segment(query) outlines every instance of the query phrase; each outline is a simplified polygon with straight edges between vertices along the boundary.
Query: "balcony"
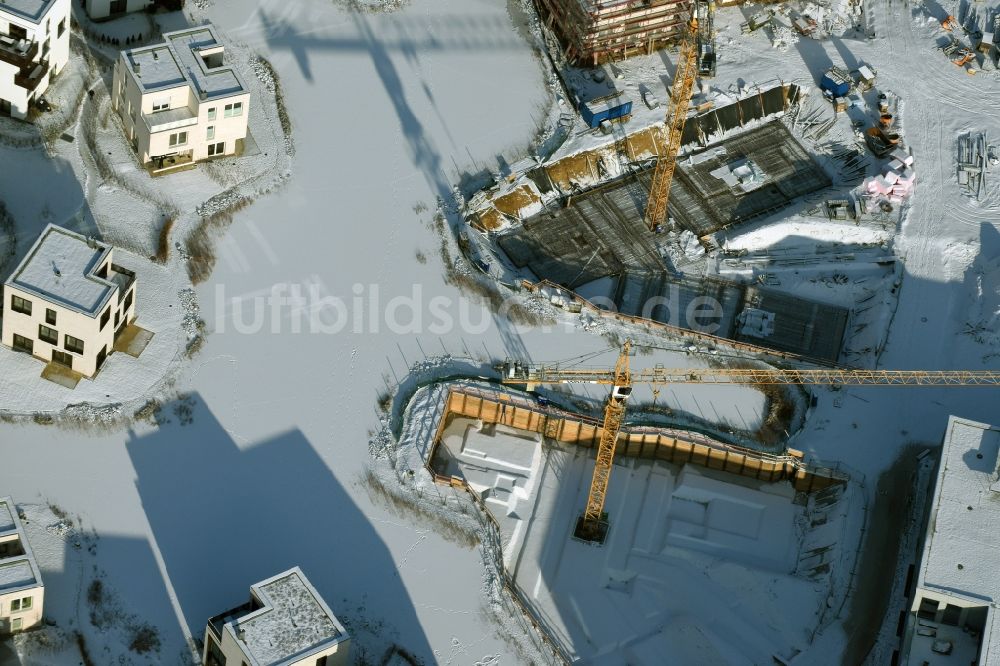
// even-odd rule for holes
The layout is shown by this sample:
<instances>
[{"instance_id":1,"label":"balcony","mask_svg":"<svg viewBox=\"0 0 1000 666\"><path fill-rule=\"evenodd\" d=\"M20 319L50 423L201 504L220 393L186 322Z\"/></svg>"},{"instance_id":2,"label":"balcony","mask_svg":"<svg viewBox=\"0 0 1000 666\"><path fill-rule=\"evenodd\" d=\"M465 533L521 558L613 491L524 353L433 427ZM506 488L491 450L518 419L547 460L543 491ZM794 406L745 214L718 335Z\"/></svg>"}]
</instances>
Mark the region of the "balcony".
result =
<instances>
[{"instance_id":1,"label":"balcony","mask_svg":"<svg viewBox=\"0 0 1000 666\"><path fill-rule=\"evenodd\" d=\"M5 62L19 68L24 69L32 66L34 59L38 54L39 46L38 42L30 42L26 39L17 39L5 34L0 34L0 61Z\"/></svg>"},{"instance_id":2,"label":"balcony","mask_svg":"<svg viewBox=\"0 0 1000 666\"><path fill-rule=\"evenodd\" d=\"M251 598L248 602L219 614L209 619L208 624L217 640L221 641L222 631L223 626L227 623L238 619L258 609L262 606Z\"/></svg>"},{"instance_id":3,"label":"balcony","mask_svg":"<svg viewBox=\"0 0 1000 666\"><path fill-rule=\"evenodd\" d=\"M136 273L115 264L112 264L110 273L107 279L119 287L118 295L119 304L124 298L128 290L136 280Z\"/></svg>"},{"instance_id":4,"label":"balcony","mask_svg":"<svg viewBox=\"0 0 1000 666\"><path fill-rule=\"evenodd\" d=\"M165 110L141 115L150 133L161 132L198 124L198 118L188 107L181 107L177 108Z\"/></svg>"},{"instance_id":5,"label":"balcony","mask_svg":"<svg viewBox=\"0 0 1000 666\"><path fill-rule=\"evenodd\" d=\"M23 68L21 72L15 75L14 80L16 86L23 88L32 93L49 72L49 63L46 59L36 63L32 63L27 67Z\"/></svg>"}]
</instances>

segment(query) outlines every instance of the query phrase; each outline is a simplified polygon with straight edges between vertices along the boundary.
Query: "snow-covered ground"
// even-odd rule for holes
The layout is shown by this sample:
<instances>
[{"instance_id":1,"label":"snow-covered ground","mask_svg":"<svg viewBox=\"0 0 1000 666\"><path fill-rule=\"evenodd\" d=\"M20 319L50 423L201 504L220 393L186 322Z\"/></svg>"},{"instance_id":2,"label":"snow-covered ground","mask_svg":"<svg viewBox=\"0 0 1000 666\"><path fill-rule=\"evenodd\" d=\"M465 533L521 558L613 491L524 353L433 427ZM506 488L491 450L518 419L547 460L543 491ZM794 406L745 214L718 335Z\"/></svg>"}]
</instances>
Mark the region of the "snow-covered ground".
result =
<instances>
[{"instance_id":1,"label":"snow-covered ground","mask_svg":"<svg viewBox=\"0 0 1000 666\"><path fill-rule=\"evenodd\" d=\"M174 390L184 395L129 431L80 430L24 423L0 425L0 491L23 503L57 503L102 537L94 560L126 609L156 622L165 661L183 652L186 638L201 634L206 618L245 599L248 585L298 563L357 639L355 649L377 658L394 642L431 663L520 663L522 636L498 619L490 601L495 590L479 549L447 537L437 523L401 512L370 491L364 475L370 463L369 444L384 423L377 401L424 359L449 354L483 365L506 356L545 362L603 350L609 341L580 329L523 330L444 278L442 231L431 219L436 201L451 199L453 184L509 159L533 142L541 118L550 118L551 79L500 1L412 0L393 13L353 13L325 0L207 0L188 4L194 19L207 18L269 59L281 76L297 143L290 181L237 215L220 246L220 261L211 279L196 289L210 336L203 350L176 379ZM966 322L996 321L976 303L996 303L995 279L976 280L1000 253L997 199L965 197L955 179L955 141L968 130L1000 137L999 84L989 73L970 77L935 50L937 7L893 2L868 4L877 39L787 40L776 49L764 32L744 37L737 26L752 8L719 10L720 60L716 88L781 79L815 84L825 66L863 60L877 67L879 80L904 98L903 136L922 168L894 249L905 261L899 300L879 365L891 368L995 368L997 349L990 335L968 335ZM788 444L822 460L844 462L871 484L908 443L937 444L949 413L989 422L995 419L996 394L990 390L854 388L818 391L810 419ZM20 221L66 223L81 209L90 191L83 173L68 158L20 148L4 154L0 196ZM831 624L832 648L809 663L835 662L848 631ZM51 587L64 579L65 565L53 560L41 572ZM673 386L681 399L712 388ZM590 362L613 362L614 351ZM944 11L957 14L957 2L947 2Z\"/></svg>"}]
</instances>

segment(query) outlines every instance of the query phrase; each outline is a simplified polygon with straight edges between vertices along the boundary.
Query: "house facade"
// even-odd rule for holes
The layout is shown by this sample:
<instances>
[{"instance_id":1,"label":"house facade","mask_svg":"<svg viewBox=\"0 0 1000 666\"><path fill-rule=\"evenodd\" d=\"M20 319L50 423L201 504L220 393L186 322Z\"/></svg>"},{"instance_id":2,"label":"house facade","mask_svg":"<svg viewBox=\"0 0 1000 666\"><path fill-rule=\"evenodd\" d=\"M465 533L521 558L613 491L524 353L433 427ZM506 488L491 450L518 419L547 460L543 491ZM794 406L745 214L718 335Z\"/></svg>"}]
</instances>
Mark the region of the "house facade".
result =
<instances>
[{"instance_id":1,"label":"house facade","mask_svg":"<svg viewBox=\"0 0 1000 666\"><path fill-rule=\"evenodd\" d=\"M898 663L922 666L927 664L1000 665L1000 578L996 573L1000 563L1000 429L987 425L951 416L946 432L912 600L907 617Z\"/></svg>"},{"instance_id":2,"label":"house facade","mask_svg":"<svg viewBox=\"0 0 1000 666\"><path fill-rule=\"evenodd\" d=\"M0 636L27 630L37 626L42 622L44 595L44 588L38 567L27 540L14 503L10 497L0 497Z\"/></svg>"},{"instance_id":3,"label":"house facade","mask_svg":"<svg viewBox=\"0 0 1000 666\"><path fill-rule=\"evenodd\" d=\"M96 20L117 16L127 13L160 7L170 11L183 9L184 0L84 0L84 7L89 17Z\"/></svg>"},{"instance_id":4,"label":"house facade","mask_svg":"<svg viewBox=\"0 0 1000 666\"><path fill-rule=\"evenodd\" d=\"M69 57L71 0L4 0L0 5L0 114L22 119L26 117L32 103L45 93L52 79L68 64Z\"/></svg>"},{"instance_id":5,"label":"house facade","mask_svg":"<svg viewBox=\"0 0 1000 666\"><path fill-rule=\"evenodd\" d=\"M210 619L206 628L202 663L206 666L324 666L346 666L349 662L349 638L344 628L299 568L296 567L251 586L250 601Z\"/></svg>"},{"instance_id":6,"label":"house facade","mask_svg":"<svg viewBox=\"0 0 1000 666\"><path fill-rule=\"evenodd\" d=\"M144 164L184 163L237 153L248 132L249 92L242 78L226 61L225 48L211 24L164 34L164 43L123 51L115 64L111 104L122 120L126 136Z\"/></svg>"},{"instance_id":7,"label":"house facade","mask_svg":"<svg viewBox=\"0 0 1000 666\"><path fill-rule=\"evenodd\" d=\"M44 361L64 366L85 377L94 377L113 350L114 343L136 317L136 278L133 272L114 263L112 246L55 225L48 225L22 262L4 284L2 329L0 333L2 344L17 351L28 353Z\"/></svg>"}]
</instances>

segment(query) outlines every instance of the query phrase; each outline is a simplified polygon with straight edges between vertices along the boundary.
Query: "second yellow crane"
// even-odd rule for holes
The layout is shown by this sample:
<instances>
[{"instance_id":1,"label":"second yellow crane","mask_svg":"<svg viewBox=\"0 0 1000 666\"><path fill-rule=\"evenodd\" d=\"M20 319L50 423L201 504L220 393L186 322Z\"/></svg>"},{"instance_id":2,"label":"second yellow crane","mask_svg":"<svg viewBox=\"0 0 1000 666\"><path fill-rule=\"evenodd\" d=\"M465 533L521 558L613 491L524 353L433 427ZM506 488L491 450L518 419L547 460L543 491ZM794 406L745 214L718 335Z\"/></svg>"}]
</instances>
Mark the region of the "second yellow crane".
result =
<instances>
[{"instance_id":1,"label":"second yellow crane","mask_svg":"<svg viewBox=\"0 0 1000 666\"><path fill-rule=\"evenodd\" d=\"M626 340L614 369L547 366L508 362L502 366L502 383L523 385L530 391L540 385L585 383L611 385L612 390L605 407L604 421L599 438L596 461L586 507L575 532L576 536L589 541L602 542L608 525L604 512L605 499L610 480L616 445L626 412L626 402L635 384L661 386L684 383L770 385L805 385L950 386L1000 386L1000 371L983 370L977 371L958 370L950 371L834 369L726 368L665 368L659 366L632 372L629 361L631 343Z\"/></svg>"},{"instance_id":2,"label":"second yellow crane","mask_svg":"<svg viewBox=\"0 0 1000 666\"><path fill-rule=\"evenodd\" d=\"M676 166L677 155L680 149L685 122L693 88L698 70L698 19L693 13L681 42L671 92L672 107L666 119L668 130L667 146L660 154L655 167L645 214L645 222L651 231L658 231L666 220L671 182Z\"/></svg>"}]
</instances>

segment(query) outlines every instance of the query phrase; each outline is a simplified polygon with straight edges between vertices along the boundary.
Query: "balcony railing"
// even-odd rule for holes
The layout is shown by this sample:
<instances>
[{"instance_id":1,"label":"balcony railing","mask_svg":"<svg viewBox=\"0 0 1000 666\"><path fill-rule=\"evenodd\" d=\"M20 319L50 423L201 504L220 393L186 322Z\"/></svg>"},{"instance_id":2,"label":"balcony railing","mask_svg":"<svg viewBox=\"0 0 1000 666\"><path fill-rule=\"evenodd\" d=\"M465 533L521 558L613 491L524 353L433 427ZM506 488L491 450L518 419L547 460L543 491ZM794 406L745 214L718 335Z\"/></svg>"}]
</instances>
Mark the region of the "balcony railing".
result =
<instances>
[{"instance_id":1,"label":"balcony railing","mask_svg":"<svg viewBox=\"0 0 1000 666\"><path fill-rule=\"evenodd\" d=\"M256 610L260 605L254 603L252 599L247 602L217 615L209 619L208 624L216 638L221 641L221 634L223 626L228 622L238 619Z\"/></svg>"},{"instance_id":2,"label":"balcony railing","mask_svg":"<svg viewBox=\"0 0 1000 666\"><path fill-rule=\"evenodd\" d=\"M198 117L194 114L186 107L178 107L180 108L170 109L142 115L144 122L151 133L159 132L194 125L198 123Z\"/></svg>"},{"instance_id":3,"label":"balcony railing","mask_svg":"<svg viewBox=\"0 0 1000 666\"><path fill-rule=\"evenodd\" d=\"M128 290L136 280L136 273L112 263L108 279L113 283L117 285L119 289L118 295L119 303L124 299Z\"/></svg>"},{"instance_id":4,"label":"balcony railing","mask_svg":"<svg viewBox=\"0 0 1000 666\"><path fill-rule=\"evenodd\" d=\"M32 64L22 69L21 73L15 75L14 80L16 86L27 89L30 92L35 90L47 74L49 70L49 63L46 59Z\"/></svg>"},{"instance_id":5,"label":"balcony railing","mask_svg":"<svg viewBox=\"0 0 1000 666\"><path fill-rule=\"evenodd\" d=\"M38 42L29 42L25 39L17 40L5 34L0 34L0 61L2 61L22 69L31 66L38 53L39 47Z\"/></svg>"}]
</instances>

